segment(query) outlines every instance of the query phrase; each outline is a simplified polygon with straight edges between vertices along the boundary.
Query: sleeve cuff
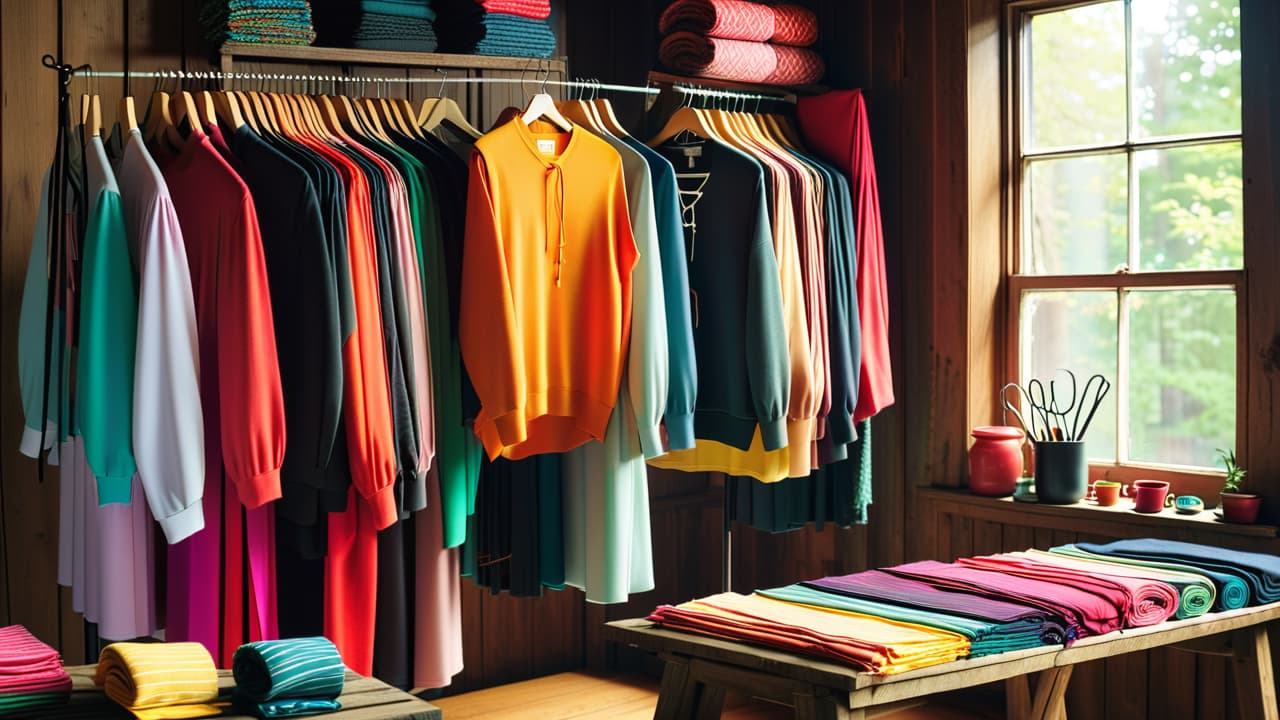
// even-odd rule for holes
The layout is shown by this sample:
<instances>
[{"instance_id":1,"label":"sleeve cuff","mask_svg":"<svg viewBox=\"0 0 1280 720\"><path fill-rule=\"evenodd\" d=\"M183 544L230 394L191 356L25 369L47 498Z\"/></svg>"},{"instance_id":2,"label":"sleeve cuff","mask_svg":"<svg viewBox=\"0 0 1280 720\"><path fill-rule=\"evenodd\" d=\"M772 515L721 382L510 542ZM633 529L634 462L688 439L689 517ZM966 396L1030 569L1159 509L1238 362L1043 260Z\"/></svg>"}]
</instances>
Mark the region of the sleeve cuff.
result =
<instances>
[{"instance_id":1,"label":"sleeve cuff","mask_svg":"<svg viewBox=\"0 0 1280 720\"><path fill-rule=\"evenodd\" d=\"M125 477L97 477L97 485L98 505L102 506L110 504L129 504L132 499L132 475Z\"/></svg>"},{"instance_id":2,"label":"sleeve cuff","mask_svg":"<svg viewBox=\"0 0 1280 720\"><path fill-rule=\"evenodd\" d=\"M781 417L774 420L760 423L760 428L763 444L766 451L774 451L788 446L788 439L786 417Z\"/></svg>"},{"instance_id":3,"label":"sleeve cuff","mask_svg":"<svg viewBox=\"0 0 1280 720\"><path fill-rule=\"evenodd\" d=\"M254 509L281 497L281 473L279 467L244 480L236 480L235 485L241 502L247 509Z\"/></svg>"},{"instance_id":4,"label":"sleeve cuff","mask_svg":"<svg viewBox=\"0 0 1280 720\"><path fill-rule=\"evenodd\" d=\"M667 436L669 450L673 451L694 449L696 443L694 429L693 413L675 415L668 413L665 418L664 423Z\"/></svg>"},{"instance_id":5,"label":"sleeve cuff","mask_svg":"<svg viewBox=\"0 0 1280 720\"><path fill-rule=\"evenodd\" d=\"M192 504L166 517L155 517L165 535L167 542L171 545L179 543L204 528L204 520L202 498L197 498Z\"/></svg>"},{"instance_id":6,"label":"sleeve cuff","mask_svg":"<svg viewBox=\"0 0 1280 720\"><path fill-rule=\"evenodd\" d=\"M24 426L19 450L24 455L31 458L38 458L41 451L53 448L57 440L57 425L50 420L46 427L43 448L41 444L41 431L29 426Z\"/></svg>"},{"instance_id":7,"label":"sleeve cuff","mask_svg":"<svg viewBox=\"0 0 1280 720\"><path fill-rule=\"evenodd\" d=\"M645 459L652 459L663 455L667 452L664 447L659 426L646 424L638 427L641 447Z\"/></svg>"},{"instance_id":8,"label":"sleeve cuff","mask_svg":"<svg viewBox=\"0 0 1280 720\"><path fill-rule=\"evenodd\" d=\"M393 484L383 488L371 496L364 498L369 505L373 513L375 530L381 531L395 524L399 519L399 514L395 497Z\"/></svg>"}]
</instances>

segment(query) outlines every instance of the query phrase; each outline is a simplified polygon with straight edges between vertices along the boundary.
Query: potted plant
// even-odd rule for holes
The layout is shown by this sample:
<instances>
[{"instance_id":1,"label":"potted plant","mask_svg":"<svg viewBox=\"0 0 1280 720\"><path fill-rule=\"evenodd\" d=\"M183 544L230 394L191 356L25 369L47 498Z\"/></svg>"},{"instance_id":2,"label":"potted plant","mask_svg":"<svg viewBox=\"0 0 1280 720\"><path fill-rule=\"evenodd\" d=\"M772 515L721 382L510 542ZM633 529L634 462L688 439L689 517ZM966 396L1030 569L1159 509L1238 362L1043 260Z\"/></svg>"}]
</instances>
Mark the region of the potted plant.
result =
<instances>
[{"instance_id":1,"label":"potted plant","mask_svg":"<svg viewBox=\"0 0 1280 720\"><path fill-rule=\"evenodd\" d=\"M1226 473L1220 497L1220 503L1224 520L1235 523L1250 524L1256 522L1261 504L1261 497L1254 493L1240 492L1246 471L1238 465L1234 452L1218 448L1218 455L1224 465Z\"/></svg>"}]
</instances>

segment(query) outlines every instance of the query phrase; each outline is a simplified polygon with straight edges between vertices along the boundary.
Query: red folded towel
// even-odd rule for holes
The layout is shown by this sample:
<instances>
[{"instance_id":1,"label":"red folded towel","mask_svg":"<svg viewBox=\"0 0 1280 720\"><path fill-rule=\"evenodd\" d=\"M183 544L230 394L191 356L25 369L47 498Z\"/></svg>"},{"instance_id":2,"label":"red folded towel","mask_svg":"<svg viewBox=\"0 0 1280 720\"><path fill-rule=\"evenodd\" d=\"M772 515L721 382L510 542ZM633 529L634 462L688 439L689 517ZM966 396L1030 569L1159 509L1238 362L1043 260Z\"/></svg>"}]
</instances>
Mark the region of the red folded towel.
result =
<instances>
[{"instance_id":1,"label":"red folded towel","mask_svg":"<svg viewBox=\"0 0 1280 720\"><path fill-rule=\"evenodd\" d=\"M822 77L826 69L821 58L812 50L757 42L750 42L702 36L691 32L676 32L664 38L660 50L660 58L667 67L676 73L740 82L774 85L799 85L817 83Z\"/></svg>"},{"instance_id":2,"label":"red folded towel","mask_svg":"<svg viewBox=\"0 0 1280 720\"><path fill-rule=\"evenodd\" d=\"M665 34L681 31L693 32L708 37L804 47L814 44L818 36L818 22L813 12L799 5L782 5L770 6L742 0L677 0L666 9L660 18L660 31Z\"/></svg>"},{"instance_id":3,"label":"red folded towel","mask_svg":"<svg viewBox=\"0 0 1280 720\"><path fill-rule=\"evenodd\" d=\"M489 13L500 13L541 20L549 17L551 13L550 0L475 0Z\"/></svg>"}]
</instances>

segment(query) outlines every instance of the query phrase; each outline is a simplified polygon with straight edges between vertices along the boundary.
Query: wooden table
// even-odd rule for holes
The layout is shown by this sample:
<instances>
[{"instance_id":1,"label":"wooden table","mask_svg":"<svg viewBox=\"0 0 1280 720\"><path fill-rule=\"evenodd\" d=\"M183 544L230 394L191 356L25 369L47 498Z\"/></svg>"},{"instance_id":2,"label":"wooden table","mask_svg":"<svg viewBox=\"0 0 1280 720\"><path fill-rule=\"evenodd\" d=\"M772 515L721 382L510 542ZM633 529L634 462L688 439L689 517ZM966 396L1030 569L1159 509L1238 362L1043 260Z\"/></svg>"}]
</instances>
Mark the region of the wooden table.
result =
<instances>
[{"instance_id":1,"label":"wooden table","mask_svg":"<svg viewBox=\"0 0 1280 720\"><path fill-rule=\"evenodd\" d=\"M1267 625L1280 617L1280 603L1210 614L1192 620L1172 621L1149 627L1123 630L1080 640L1068 648L1055 645L945 663L891 676L878 676L814 658L657 627L645 619L630 619L607 623L606 638L657 654L666 662L655 716L656 720L693 719L719 718L726 689L792 705L799 720L863 720L895 709L929 695L1005 680L1009 718L1065 718L1065 694L1074 664L1166 645L1191 651L1232 656L1242 718L1279 720ZM1034 696L1030 691L1029 675L1038 674Z\"/></svg>"},{"instance_id":2,"label":"wooden table","mask_svg":"<svg viewBox=\"0 0 1280 720\"><path fill-rule=\"evenodd\" d=\"M339 712L313 717L337 720L442 720L442 711L433 705L376 680L347 671L343 693L339 698L342 708ZM131 714L107 698L92 682L95 666L71 666L66 669L73 679L73 689L70 700L66 705L33 709L33 717L61 720L83 719L104 720L108 718L134 718ZM230 671L222 670L219 677L220 700L228 700L234 683ZM250 716L235 714L228 709L221 717L252 720Z\"/></svg>"}]
</instances>

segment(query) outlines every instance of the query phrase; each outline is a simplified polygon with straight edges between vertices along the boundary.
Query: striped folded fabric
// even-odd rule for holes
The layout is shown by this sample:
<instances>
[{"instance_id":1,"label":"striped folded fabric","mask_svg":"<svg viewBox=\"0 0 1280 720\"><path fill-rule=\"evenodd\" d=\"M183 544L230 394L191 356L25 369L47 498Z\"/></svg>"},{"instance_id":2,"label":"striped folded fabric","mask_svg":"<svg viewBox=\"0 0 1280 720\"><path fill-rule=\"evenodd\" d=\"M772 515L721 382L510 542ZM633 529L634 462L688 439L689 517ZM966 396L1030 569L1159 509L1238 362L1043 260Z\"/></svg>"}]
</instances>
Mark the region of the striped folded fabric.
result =
<instances>
[{"instance_id":1,"label":"striped folded fabric","mask_svg":"<svg viewBox=\"0 0 1280 720\"><path fill-rule=\"evenodd\" d=\"M498 13L539 20L545 20L550 16L551 12L550 0L475 0L489 13Z\"/></svg>"},{"instance_id":2,"label":"striped folded fabric","mask_svg":"<svg viewBox=\"0 0 1280 720\"><path fill-rule=\"evenodd\" d=\"M1174 615L1176 619L1193 618L1207 613L1215 604L1216 590L1212 582L1203 575L1139 565L1127 565L1089 557L1084 553L1078 553L1068 547L1058 547L1048 552L1037 550L1026 550L1026 556L1040 559L1049 564L1058 563L1071 568L1103 575L1113 575L1162 581L1174 587L1178 590L1178 606Z\"/></svg>"},{"instance_id":3,"label":"striped folded fabric","mask_svg":"<svg viewBox=\"0 0 1280 720\"><path fill-rule=\"evenodd\" d=\"M818 39L818 20L811 10L797 5L767 5L741 0L676 0L664 11L660 19L659 29L664 34L685 31L708 37L755 42L769 42L782 45L805 47L813 45Z\"/></svg>"},{"instance_id":4,"label":"striped folded fabric","mask_svg":"<svg viewBox=\"0 0 1280 720\"><path fill-rule=\"evenodd\" d=\"M1076 546L1093 553L1148 560L1175 562L1237 576L1249 586L1250 596L1249 604L1263 604L1280 601L1280 557L1184 542L1153 539L1148 538L1118 541L1102 545L1081 543Z\"/></svg>"},{"instance_id":5,"label":"striped folded fabric","mask_svg":"<svg viewBox=\"0 0 1280 720\"><path fill-rule=\"evenodd\" d=\"M557 44L555 35L547 21L499 13L487 13L483 19L484 37L475 45L475 54L488 55L545 58L553 56Z\"/></svg>"},{"instance_id":6,"label":"striped folded fabric","mask_svg":"<svg viewBox=\"0 0 1280 720\"><path fill-rule=\"evenodd\" d=\"M0 627L0 716L23 710L67 702L72 685L72 680L64 669L58 652L33 636L22 625Z\"/></svg>"},{"instance_id":7,"label":"striped folded fabric","mask_svg":"<svg viewBox=\"0 0 1280 720\"><path fill-rule=\"evenodd\" d=\"M661 61L673 71L681 74L741 82L772 85L804 85L818 82L825 73L825 65L817 53L806 49L760 42L751 42L710 37L684 31L672 33L663 39L659 52Z\"/></svg>"},{"instance_id":8,"label":"striped folded fabric","mask_svg":"<svg viewBox=\"0 0 1280 720\"><path fill-rule=\"evenodd\" d=\"M261 718L279 718L304 716L337 711L341 706L336 699L342 693L346 668L335 645L324 637L252 642L239 647L233 658L233 672L236 682L233 697L235 706Z\"/></svg>"},{"instance_id":9,"label":"striped folded fabric","mask_svg":"<svg viewBox=\"0 0 1280 720\"><path fill-rule=\"evenodd\" d=\"M370 13L361 16L359 25L352 37L352 45L358 48L415 52L434 52L438 47L438 38L432 22L426 19Z\"/></svg>"},{"instance_id":10,"label":"striped folded fabric","mask_svg":"<svg viewBox=\"0 0 1280 720\"><path fill-rule=\"evenodd\" d=\"M1085 549L1082 543L1051 548L1051 552L1064 554L1071 556L1108 562L1126 566L1132 566L1177 572L1204 578L1212 584L1216 593L1212 609L1214 611L1232 610L1244 607L1249 603L1249 586L1241 579L1233 574L1175 562L1150 559L1131 558L1119 555L1109 555L1096 553Z\"/></svg>"},{"instance_id":11,"label":"striped folded fabric","mask_svg":"<svg viewBox=\"0 0 1280 720\"><path fill-rule=\"evenodd\" d=\"M106 696L143 720L177 720L221 715L221 705L214 703L218 696L218 673L212 657L202 644L194 642L166 643L141 643L119 642L107 646L101 653L94 678L95 684L104 688Z\"/></svg>"}]
</instances>

